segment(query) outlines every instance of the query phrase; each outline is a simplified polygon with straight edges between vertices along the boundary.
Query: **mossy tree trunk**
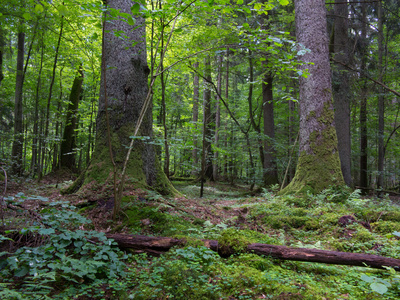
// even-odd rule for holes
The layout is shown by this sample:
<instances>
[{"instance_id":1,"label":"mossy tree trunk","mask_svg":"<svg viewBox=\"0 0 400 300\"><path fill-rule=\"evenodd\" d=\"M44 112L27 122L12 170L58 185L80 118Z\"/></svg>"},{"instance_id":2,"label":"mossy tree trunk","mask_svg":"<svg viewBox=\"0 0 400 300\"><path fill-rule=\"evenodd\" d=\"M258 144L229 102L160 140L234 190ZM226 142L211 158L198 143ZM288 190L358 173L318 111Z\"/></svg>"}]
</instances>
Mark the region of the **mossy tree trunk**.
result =
<instances>
[{"instance_id":1,"label":"mossy tree trunk","mask_svg":"<svg viewBox=\"0 0 400 300\"><path fill-rule=\"evenodd\" d=\"M66 120L60 152L60 167L64 167L69 169L72 171L76 171L75 158L76 139L76 135L75 131L77 126L76 117L78 110L80 96L82 91L83 75L82 65L81 64L74 80L69 99L68 111L67 112Z\"/></svg>"},{"instance_id":2,"label":"mossy tree trunk","mask_svg":"<svg viewBox=\"0 0 400 300\"><path fill-rule=\"evenodd\" d=\"M296 0L295 4L297 41L310 50L303 57L304 63L312 63L304 66L309 71L309 77L300 77L300 129L299 158L295 176L291 183L281 193L297 193L307 190L314 192L319 192L330 186L344 185L337 146L337 139L334 120L331 85L326 14L325 1L321 0Z\"/></svg>"},{"instance_id":3,"label":"mossy tree trunk","mask_svg":"<svg viewBox=\"0 0 400 300\"><path fill-rule=\"evenodd\" d=\"M77 180L76 185L82 184L94 187L111 183L113 176L113 160L115 163L117 171L119 177L137 121L149 90L148 85L148 77L150 70L147 64L146 53L145 28L144 19L138 15L134 16L136 23L132 26L118 18L113 20L107 14L104 31L101 84L97 120L97 132L94 151L90 165L83 176ZM151 142L152 134L152 107L150 106L146 112L136 140L133 145L131 154L126 169L126 181L135 187L150 187L164 194L170 193L175 191L163 172L159 163L156 159L155 148ZM108 7L118 10L123 13L131 14L130 7L135 4L129 0L107 0ZM108 126L110 130L110 138L107 137ZM124 38L117 36L122 31ZM106 109L109 116L109 122L107 122ZM110 153L109 141L111 145L112 159ZM77 188L72 186L70 192Z\"/></svg>"}]
</instances>

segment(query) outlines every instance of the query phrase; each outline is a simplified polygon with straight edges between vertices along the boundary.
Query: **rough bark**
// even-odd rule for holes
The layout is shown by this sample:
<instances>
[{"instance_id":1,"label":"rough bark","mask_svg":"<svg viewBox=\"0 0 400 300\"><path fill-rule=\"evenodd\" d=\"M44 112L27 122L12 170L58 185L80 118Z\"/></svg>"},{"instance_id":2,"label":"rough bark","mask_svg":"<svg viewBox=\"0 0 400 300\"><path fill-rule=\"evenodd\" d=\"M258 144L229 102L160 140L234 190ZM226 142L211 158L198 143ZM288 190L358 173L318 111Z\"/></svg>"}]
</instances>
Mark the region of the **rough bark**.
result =
<instances>
[{"instance_id":1,"label":"rough bark","mask_svg":"<svg viewBox=\"0 0 400 300\"><path fill-rule=\"evenodd\" d=\"M282 246L255 243L248 245L245 251L277 259L285 260L311 262L342 265L346 265L368 267L382 269L386 266L391 267L398 271L400 270L400 259L391 258L368 254L343 252L313 249L303 248L294 248ZM111 234L107 234L107 237L115 240L120 248L127 249L132 249L137 253L146 253L157 256L169 251L172 247L179 246L183 246L187 243L184 239L180 239L164 237L152 237L137 235ZM223 257L228 257L236 253L230 245L219 245L217 240L204 240L204 245L212 250L217 252Z\"/></svg>"},{"instance_id":2,"label":"rough bark","mask_svg":"<svg viewBox=\"0 0 400 300\"><path fill-rule=\"evenodd\" d=\"M291 183L280 193L300 193L308 190L317 193L330 186L344 185L337 146L337 139L334 120L334 114L332 98L328 43L325 2L321 0L295 0L296 30L297 41L311 50L301 57L305 64L303 68L308 68L309 76L300 78L300 128L299 157L295 176Z\"/></svg>"},{"instance_id":3,"label":"rough bark","mask_svg":"<svg viewBox=\"0 0 400 300\"><path fill-rule=\"evenodd\" d=\"M14 138L12 148L12 173L15 175L21 176L23 172L23 162L22 158L23 152L23 144L24 140L23 133L23 105L22 101L23 95L23 89L24 75L23 71L24 61L24 53L25 33L21 31L18 34L18 38L17 69L16 84L15 95L14 118Z\"/></svg>"},{"instance_id":4,"label":"rough bark","mask_svg":"<svg viewBox=\"0 0 400 300\"><path fill-rule=\"evenodd\" d=\"M78 72L75 77L69 98L69 102L64 130L63 137L61 144L60 155L60 168L64 167L76 172L75 157L76 139L76 135L75 131L77 126L77 119L76 115L78 111L79 101L82 90L83 77L83 73L82 66L80 66Z\"/></svg>"},{"instance_id":5,"label":"rough bark","mask_svg":"<svg viewBox=\"0 0 400 300\"><path fill-rule=\"evenodd\" d=\"M102 70L100 94L97 119L95 147L90 165L86 171L67 192L71 192L77 189L80 184L90 187L96 188L100 185L108 185L114 171L113 160L117 170L121 171L124 163L130 142L130 138L134 133L135 127L148 92L148 77L150 70L147 64L144 18L135 15L136 22L134 27L119 19L109 20L111 16L107 15L107 20L104 24L105 36L103 42L103 58L102 62L106 75ZM150 105L145 114L137 137L143 137L135 140L126 170L126 181L130 180L134 187L149 187L163 194L176 193L162 170L160 165L156 158L154 146L150 143L152 136L152 106ZM106 2L109 7L130 14L133 3L128 0L110 0ZM114 34L118 32L124 32L125 39L122 39ZM109 148L110 141L113 158L111 158ZM110 140L107 135L108 126L110 130ZM109 115L109 123L107 122L106 109Z\"/></svg>"},{"instance_id":6,"label":"rough bark","mask_svg":"<svg viewBox=\"0 0 400 300\"><path fill-rule=\"evenodd\" d=\"M333 74L333 90L335 113L335 123L338 140L338 147L342 173L345 182L348 186L352 186L351 167L351 146L350 123L350 99L351 95L349 81L350 81L350 77L344 65L348 65L350 60L348 47L349 43L348 32L348 4L341 0L337 0L334 8L335 12L334 35L334 59L340 62Z\"/></svg>"}]
</instances>

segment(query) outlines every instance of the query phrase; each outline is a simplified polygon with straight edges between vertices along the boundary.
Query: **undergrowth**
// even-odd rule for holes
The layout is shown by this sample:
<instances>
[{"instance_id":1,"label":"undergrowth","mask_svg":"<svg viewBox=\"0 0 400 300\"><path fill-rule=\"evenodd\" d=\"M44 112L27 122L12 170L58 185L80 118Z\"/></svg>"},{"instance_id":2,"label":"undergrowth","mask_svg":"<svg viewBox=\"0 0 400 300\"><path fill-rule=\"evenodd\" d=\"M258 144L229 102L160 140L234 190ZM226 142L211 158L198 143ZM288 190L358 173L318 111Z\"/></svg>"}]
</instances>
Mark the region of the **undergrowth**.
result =
<instances>
[{"instance_id":1,"label":"undergrowth","mask_svg":"<svg viewBox=\"0 0 400 300\"><path fill-rule=\"evenodd\" d=\"M211 196L214 200L212 206L214 215L228 213L223 222L215 222L190 215L187 209L171 213L171 207L155 198L133 200L127 198L123 205L122 226L129 229L130 233L184 238L188 241L185 247L174 248L160 257L151 257L144 254L126 254L120 251L112 240L107 239L103 233L88 230L91 221L76 212L74 207L65 202L52 202L40 197L33 197L43 203L40 215L28 222L11 214L4 219L0 240L0 296L4 299L345 299L398 299L400 295L400 276L391 268L376 270L367 268L287 261L281 261L246 252L247 244L258 243L374 254L396 258L400 258L400 211L388 198L380 199L362 198L359 192L332 188L317 195L307 194L300 196L289 195L275 196L274 191L266 190L259 197L243 198L240 192L219 191L222 198ZM222 258L215 252L205 247L202 239L218 240L220 247L231 247L237 253L227 258ZM20 194L7 199L8 203L18 204L30 198ZM35 244L15 246L21 239L35 240ZM198 190L190 186L184 186L185 192L194 194ZM202 204L209 203L207 198L195 200ZM172 200L175 206L179 206L179 200Z\"/></svg>"}]
</instances>

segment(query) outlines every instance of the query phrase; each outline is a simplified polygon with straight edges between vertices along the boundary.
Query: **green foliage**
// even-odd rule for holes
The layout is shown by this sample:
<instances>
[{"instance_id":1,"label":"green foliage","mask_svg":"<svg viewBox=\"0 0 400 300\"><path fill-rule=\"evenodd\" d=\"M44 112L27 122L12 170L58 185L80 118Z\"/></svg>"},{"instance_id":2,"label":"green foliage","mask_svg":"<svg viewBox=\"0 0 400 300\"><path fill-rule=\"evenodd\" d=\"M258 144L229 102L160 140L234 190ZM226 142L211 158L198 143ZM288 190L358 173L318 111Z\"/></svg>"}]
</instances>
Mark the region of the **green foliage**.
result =
<instances>
[{"instance_id":1,"label":"green foliage","mask_svg":"<svg viewBox=\"0 0 400 300\"><path fill-rule=\"evenodd\" d=\"M115 242L106 238L104 233L83 230L79 228L90 221L73 211L74 207L65 202L51 202L47 208L41 211L41 223L20 230L19 235L26 235L28 240L33 238L41 240L40 245L35 247L23 246L13 253L1 252L0 273L5 280L6 288L2 291L1 295L21 294L25 297L42 297L51 296L55 298L63 298L91 294L100 297L104 291L98 288L105 285L111 290L117 291L119 287L115 285L119 279L125 275L125 264L122 260L128 258L115 247Z\"/></svg>"}]
</instances>

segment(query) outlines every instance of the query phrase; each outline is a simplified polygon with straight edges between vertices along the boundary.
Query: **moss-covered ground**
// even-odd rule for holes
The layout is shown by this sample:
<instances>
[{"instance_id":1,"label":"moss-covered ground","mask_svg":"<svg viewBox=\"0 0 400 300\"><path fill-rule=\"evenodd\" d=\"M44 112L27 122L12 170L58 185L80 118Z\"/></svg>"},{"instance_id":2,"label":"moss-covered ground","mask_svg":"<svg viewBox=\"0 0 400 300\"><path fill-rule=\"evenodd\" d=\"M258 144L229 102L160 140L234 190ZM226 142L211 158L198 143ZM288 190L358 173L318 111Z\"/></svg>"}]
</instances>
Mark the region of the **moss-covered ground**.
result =
<instances>
[{"instance_id":1,"label":"moss-covered ground","mask_svg":"<svg viewBox=\"0 0 400 300\"><path fill-rule=\"evenodd\" d=\"M24 192L46 193L49 198L68 200L80 208L79 212L93 221L89 228L100 231L184 238L189 242L185 247L175 248L160 257L151 257L144 254L130 255L126 262L126 274L108 286L115 292L99 299L400 299L399 276L392 270L378 270L368 268L276 260L269 257L263 257L243 251L249 243L262 243L288 246L373 254L400 259L400 208L389 196L379 199L372 197L361 197L358 191L331 188L316 195L309 193L302 196L286 195L277 196L274 190L263 190L257 194L249 194L247 186L231 186L227 184L207 184L203 198L199 198L200 188L195 182L177 181L173 185L184 196L177 198L166 198L156 193L145 190L132 190L124 194L122 212L118 221L111 221L112 198L102 198L100 191L90 199L79 196L60 196L57 192L62 185L49 184L43 188ZM200 239L217 239L221 246L228 245L237 251L236 255L224 259L204 246ZM97 299L95 295L83 295L72 299Z\"/></svg>"}]
</instances>

